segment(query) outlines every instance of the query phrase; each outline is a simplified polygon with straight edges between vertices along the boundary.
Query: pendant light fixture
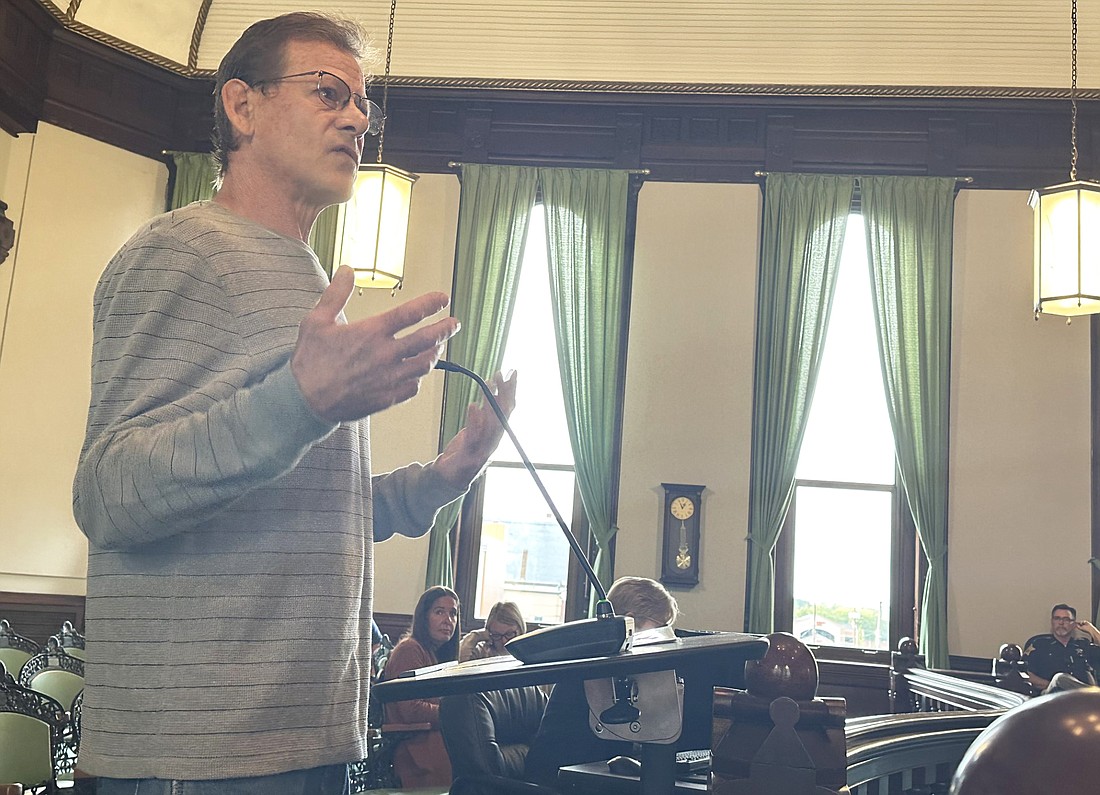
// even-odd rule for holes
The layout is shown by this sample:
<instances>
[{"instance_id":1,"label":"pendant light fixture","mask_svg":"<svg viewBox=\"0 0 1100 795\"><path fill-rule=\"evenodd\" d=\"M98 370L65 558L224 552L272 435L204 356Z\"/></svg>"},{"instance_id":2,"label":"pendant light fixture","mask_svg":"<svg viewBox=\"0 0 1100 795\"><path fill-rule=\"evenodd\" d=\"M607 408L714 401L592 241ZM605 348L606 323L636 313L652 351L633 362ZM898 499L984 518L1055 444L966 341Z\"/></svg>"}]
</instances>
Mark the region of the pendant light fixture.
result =
<instances>
[{"instance_id":1,"label":"pendant light fixture","mask_svg":"<svg viewBox=\"0 0 1100 795\"><path fill-rule=\"evenodd\" d=\"M1100 312L1100 182L1077 180L1077 1L1071 0L1072 39L1071 60L1071 163L1069 182L1032 191L1028 202L1034 211L1035 274L1034 311L1037 320L1041 312L1072 317Z\"/></svg>"},{"instance_id":2,"label":"pendant light fixture","mask_svg":"<svg viewBox=\"0 0 1100 795\"><path fill-rule=\"evenodd\" d=\"M412 189L418 175L383 163L383 150L388 108L388 93L397 0L391 0L385 67L383 79L382 122L379 134L376 164L360 165L351 199L343 206L337 239L335 266L348 265L355 270L355 284L360 288L385 288L394 293L402 287Z\"/></svg>"}]
</instances>

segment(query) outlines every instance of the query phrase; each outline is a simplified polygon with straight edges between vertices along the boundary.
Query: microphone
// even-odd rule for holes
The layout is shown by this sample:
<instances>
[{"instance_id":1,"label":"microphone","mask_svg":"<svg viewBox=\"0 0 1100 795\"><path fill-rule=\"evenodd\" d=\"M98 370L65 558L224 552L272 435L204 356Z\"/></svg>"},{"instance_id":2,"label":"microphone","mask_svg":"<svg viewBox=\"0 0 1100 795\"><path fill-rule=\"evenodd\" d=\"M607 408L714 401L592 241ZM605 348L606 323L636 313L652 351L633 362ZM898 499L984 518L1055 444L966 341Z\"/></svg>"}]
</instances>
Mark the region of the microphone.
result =
<instances>
[{"instance_id":1,"label":"microphone","mask_svg":"<svg viewBox=\"0 0 1100 795\"><path fill-rule=\"evenodd\" d=\"M558 510L537 471L520 444L491 388L482 378L469 369L445 360L438 360L434 367L445 372L458 373L470 378L478 385L489 405L498 418L566 538L572 551L599 597L596 606L596 618L579 620L547 627L520 635L505 644L506 649L515 657L525 663L544 663L611 655L630 649L633 636L633 618L629 616L616 616L606 591L576 539Z\"/></svg>"}]
</instances>

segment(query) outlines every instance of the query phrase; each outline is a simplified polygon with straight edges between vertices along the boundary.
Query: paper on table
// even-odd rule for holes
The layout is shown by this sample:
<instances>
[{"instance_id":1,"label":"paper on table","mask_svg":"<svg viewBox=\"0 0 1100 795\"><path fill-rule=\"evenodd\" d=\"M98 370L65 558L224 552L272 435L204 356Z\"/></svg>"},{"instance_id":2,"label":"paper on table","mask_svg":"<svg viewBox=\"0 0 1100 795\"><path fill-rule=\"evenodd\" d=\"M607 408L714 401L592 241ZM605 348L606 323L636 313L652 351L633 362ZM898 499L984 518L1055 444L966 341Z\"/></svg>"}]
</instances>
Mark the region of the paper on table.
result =
<instances>
[{"instance_id":1,"label":"paper on table","mask_svg":"<svg viewBox=\"0 0 1100 795\"><path fill-rule=\"evenodd\" d=\"M445 670L452 670L456 672L465 671L474 668L503 667L510 667L519 665L519 661L510 654L473 659L460 663L456 661L450 661L407 671L398 674L396 678L407 678L425 675Z\"/></svg>"},{"instance_id":2,"label":"paper on table","mask_svg":"<svg viewBox=\"0 0 1100 795\"><path fill-rule=\"evenodd\" d=\"M677 640L674 629L670 626L666 625L639 631L634 633L632 641L632 646L646 645L669 642Z\"/></svg>"}]
</instances>

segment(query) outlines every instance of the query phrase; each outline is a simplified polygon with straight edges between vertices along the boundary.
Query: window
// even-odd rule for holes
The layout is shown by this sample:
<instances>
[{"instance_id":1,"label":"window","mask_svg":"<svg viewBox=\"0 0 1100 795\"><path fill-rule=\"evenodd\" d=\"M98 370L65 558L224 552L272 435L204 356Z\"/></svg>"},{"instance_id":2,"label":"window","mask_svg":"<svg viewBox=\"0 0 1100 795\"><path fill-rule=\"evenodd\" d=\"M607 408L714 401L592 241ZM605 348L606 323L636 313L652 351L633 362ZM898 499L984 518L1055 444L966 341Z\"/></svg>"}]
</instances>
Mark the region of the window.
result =
<instances>
[{"instance_id":1,"label":"window","mask_svg":"<svg viewBox=\"0 0 1100 795\"><path fill-rule=\"evenodd\" d=\"M898 639L913 632L915 534L897 482L893 440L879 360L862 216L853 213L849 217L817 385L798 462L794 495L776 551L776 623L809 644L883 650L894 648Z\"/></svg>"},{"instance_id":2,"label":"window","mask_svg":"<svg viewBox=\"0 0 1100 795\"><path fill-rule=\"evenodd\" d=\"M569 612L572 558L566 538L507 435L491 458L484 478L466 499L460 524L458 585L466 622L483 620L495 601L516 601L525 619L531 624L556 624L574 616ZM502 367L519 371L519 401L510 421L517 438L537 470L559 512L585 546L583 513L576 488L553 330L546 247L545 213L540 203L533 210Z\"/></svg>"}]
</instances>

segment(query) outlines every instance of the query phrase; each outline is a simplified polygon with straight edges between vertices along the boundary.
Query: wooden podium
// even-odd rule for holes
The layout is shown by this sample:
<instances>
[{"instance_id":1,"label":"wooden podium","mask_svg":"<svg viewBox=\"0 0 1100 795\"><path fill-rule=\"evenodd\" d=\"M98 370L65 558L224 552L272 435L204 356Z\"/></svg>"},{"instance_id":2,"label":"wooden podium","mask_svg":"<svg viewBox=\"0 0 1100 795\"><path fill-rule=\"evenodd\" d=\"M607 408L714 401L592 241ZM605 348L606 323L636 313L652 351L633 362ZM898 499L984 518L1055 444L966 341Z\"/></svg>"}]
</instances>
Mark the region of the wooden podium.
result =
<instances>
[{"instance_id":1,"label":"wooden podium","mask_svg":"<svg viewBox=\"0 0 1100 795\"><path fill-rule=\"evenodd\" d=\"M532 685L628 676L644 673L696 667L700 665L722 667L762 657L768 651L768 641L761 636L742 633L706 633L638 647L616 655L551 663L523 664L513 658L494 658L435 669L427 669L380 683L373 688L374 695L383 703ZM643 743L640 792L644 795L666 795L674 790L675 774L675 750L671 744Z\"/></svg>"}]
</instances>

